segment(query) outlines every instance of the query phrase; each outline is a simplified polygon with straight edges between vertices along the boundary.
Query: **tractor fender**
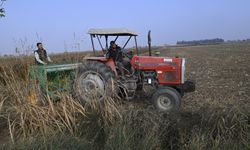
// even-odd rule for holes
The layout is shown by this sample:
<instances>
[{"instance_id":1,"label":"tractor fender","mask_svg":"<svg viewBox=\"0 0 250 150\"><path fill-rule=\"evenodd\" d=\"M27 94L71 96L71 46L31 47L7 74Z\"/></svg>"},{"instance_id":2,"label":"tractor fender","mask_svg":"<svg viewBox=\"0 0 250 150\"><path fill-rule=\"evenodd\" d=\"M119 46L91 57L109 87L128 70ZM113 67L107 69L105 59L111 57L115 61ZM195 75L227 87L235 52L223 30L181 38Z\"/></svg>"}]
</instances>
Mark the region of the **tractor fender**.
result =
<instances>
[{"instance_id":1,"label":"tractor fender","mask_svg":"<svg viewBox=\"0 0 250 150\"><path fill-rule=\"evenodd\" d=\"M118 73L117 73L115 64L112 58L100 57L85 57L84 60L86 60L99 61L104 63L111 68L111 69L115 74L115 76L118 76Z\"/></svg>"}]
</instances>

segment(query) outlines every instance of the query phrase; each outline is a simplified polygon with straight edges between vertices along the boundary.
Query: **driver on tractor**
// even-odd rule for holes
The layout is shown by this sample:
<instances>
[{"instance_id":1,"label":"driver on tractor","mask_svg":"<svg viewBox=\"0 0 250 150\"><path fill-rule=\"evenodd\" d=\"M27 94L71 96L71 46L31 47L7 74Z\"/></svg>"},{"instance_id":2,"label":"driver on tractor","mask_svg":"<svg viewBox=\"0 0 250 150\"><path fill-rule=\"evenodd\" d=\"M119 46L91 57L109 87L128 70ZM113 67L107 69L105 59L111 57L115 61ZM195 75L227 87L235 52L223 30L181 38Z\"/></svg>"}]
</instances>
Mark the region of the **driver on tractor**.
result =
<instances>
[{"instance_id":1,"label":"driver on tractor","mask_svg":"<svg viewBox=\"0 0 250 150\"><path fill-rule=\"evenodd\" d=\"M123 67L124 69L123 61L123 57L121 49L121 47L120 47L117 45L116 45L115 41L111 41L110 44L110 46L108 50L107 56L108 58L112 58L118 68L118 69L120 72L123 78L124 75L124 72Z\"/></svg>"}]
</instances>

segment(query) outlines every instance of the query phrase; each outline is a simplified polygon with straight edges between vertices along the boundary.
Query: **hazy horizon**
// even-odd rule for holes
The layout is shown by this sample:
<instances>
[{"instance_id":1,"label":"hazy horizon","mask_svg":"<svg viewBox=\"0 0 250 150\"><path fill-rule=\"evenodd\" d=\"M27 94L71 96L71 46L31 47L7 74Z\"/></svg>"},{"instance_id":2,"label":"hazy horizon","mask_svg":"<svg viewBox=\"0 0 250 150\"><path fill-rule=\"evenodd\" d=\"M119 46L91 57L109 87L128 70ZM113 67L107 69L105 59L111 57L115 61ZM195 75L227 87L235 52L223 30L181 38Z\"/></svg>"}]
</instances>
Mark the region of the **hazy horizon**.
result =
<instances>
[{"instance_id":1,"label":"hazy horizon","mask_svg":"<svg viewBox=\"0 0 250 150\"><path fill-rule=\"evenodd\" d=\"M0 55L7 54L14 54L17 46L19 50L28 49L36 49L35 43L39 42L43 42L45 48L50 53L55 53L67 51L77 51L77 49L86 50L91 50L90 36L86 34L89 28L127 28L135 31L139 34L138 41L138 46L143 46L147 45L147 32L151 29L152 37L152 45L174 44L178 41L185 40L185 41L194 40L220 38L227 40L237 40L250 38L250 21L249 17L250 11L250 1L246 0L237 1L235 0L223 0L219 1L211 0L202 1L196 0L183 1L179 0L171 1L158 0L160 1L145 0L131 1L133 0L121 1L114 1L110 0L102 1L91 0L81 1L55 1L41 0L33 1L29 0L25 1L7 0L3 6L6 11L6 17L0 19Z\"/></svg>"}]
</instances>

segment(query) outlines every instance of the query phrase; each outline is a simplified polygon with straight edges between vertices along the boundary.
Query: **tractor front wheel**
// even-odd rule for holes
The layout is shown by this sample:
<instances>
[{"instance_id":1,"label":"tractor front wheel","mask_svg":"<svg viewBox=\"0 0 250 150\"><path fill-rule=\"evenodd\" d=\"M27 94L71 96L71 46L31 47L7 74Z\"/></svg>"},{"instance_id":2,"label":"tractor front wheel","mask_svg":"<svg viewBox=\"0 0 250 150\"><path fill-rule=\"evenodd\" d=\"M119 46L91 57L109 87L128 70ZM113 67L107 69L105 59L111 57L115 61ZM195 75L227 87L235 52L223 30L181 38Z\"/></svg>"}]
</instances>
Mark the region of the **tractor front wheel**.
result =
<instances>
[{"instance_id":1,"label":"tractor front wheel","mask_svg":"<svg viewBox=\"0 0 250 150\"><path fill-rule=\"evenodd\" d=\"M181 103L181 97L179 93L173 88L169 87L163 87L165 88L160 88L156 90L152 97L152 101L155 107L160 111L162 111L162 112L175 110L179 108Z\"/></svg>"}]
</instances>

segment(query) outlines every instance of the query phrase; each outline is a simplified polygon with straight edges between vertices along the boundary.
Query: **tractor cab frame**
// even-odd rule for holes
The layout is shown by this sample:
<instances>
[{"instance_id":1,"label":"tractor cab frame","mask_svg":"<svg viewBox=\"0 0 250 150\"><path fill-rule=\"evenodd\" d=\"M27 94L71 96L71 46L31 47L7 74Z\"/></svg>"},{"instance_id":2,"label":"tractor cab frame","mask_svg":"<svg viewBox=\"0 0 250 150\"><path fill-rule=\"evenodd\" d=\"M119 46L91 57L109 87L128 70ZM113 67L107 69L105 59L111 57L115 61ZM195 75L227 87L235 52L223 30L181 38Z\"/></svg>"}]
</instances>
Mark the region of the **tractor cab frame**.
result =
<instances>
[{"instance_id":1,"label":"tractor cab frame","mask_svg":"<svg viewBox=\"0 0 250 150\"><path fill-rule=\"evenodd\" d=\"M93 28L89 30L88 33L90 36L93 50L95 57L96 55L96 51L94 41L95 37L97 39L100 46L104 54L105 54L108 49L109 41L109 37L114 37L116 38L112 41L117 41L119 37L128 37L125 43L122 47L122 49L126 49L125 48L131 39L132 38L134 38L136 54L139 55L137 43L137 33L133 31L124 28L116 29L93 29ZM105 45L101 42L101 38L104 37L105 39Z\"/></svg>"}]
</instances>

